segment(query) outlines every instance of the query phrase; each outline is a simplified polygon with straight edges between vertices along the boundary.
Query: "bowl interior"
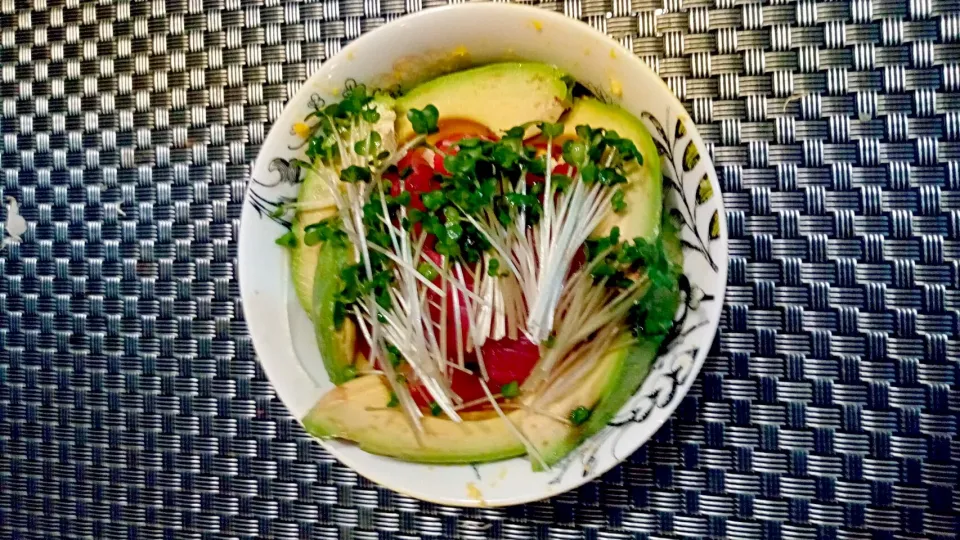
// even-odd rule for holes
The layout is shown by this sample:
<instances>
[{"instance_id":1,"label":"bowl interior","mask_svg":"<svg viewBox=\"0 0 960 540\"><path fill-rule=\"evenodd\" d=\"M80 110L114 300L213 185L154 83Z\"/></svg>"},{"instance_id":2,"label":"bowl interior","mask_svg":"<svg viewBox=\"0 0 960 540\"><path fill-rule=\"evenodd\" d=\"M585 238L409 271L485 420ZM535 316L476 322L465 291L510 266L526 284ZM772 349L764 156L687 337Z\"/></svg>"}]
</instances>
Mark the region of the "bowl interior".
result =
<instances>
[{"instance_id":1,"label":"bowl interior","mask_svg":"<svg viewBox=\"0 0 960 540\"><path fill-rule=\"evenodd\" d=\"M572 489L613 467L647 440L668 417L693 382L716 332L726 279L726 230L720 190L707 150L682 107L659 78L628 50L580 22L539 9L500 4L469 4L425 11L390 23L354 42L323 66L293 97L269 134L254 167L241 222L239 254L240 287L247 323L261 362L278 395L296 418L301 418L332 385L323 370L310 322L300 307L292 288L288 255L273 241L284 232L285 222L270 215L278 201L296 195L298 174L288 161L299 156L299 139L290 131L294 122L304 119L315 100L334 100L349 79L381 87L405 85L466 66L510 59L529 59L558 65L606 99L618 103L647 123L660 149L665 173L674 189L665 190L669 207L682 225L685 254L684 272L689 285L679 336L659 359L643 387L617 418L617 423L581 447L572 457L548 473L533 473L526 458L472 466L427 466L370 455L347 443L322 441L325 448L358 473L402 493L434 502L466 506L498 506L537 500Z\"/></svg>"}]
</instances>

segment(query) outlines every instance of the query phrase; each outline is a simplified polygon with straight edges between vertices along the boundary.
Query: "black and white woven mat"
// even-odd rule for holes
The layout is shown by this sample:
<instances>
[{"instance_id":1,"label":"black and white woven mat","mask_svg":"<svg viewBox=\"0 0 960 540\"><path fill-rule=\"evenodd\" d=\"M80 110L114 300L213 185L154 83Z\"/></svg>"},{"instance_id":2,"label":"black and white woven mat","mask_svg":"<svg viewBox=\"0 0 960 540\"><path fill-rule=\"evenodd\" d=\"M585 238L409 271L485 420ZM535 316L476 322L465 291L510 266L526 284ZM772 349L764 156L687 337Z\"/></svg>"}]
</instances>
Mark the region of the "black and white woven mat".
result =
<instances>
[{"instance_id":1,"label":"black and white woven mat","mask_svg":"<svg viewBox=\"0 0 960 540\"><path fill-rule=\"evenodd\" d=\"M0 253L0 536L7 538L339 538L370 539L456 538L625 540L631 538L955 538L960 527L960 392L960 2L953 0L754 1L750 0L576 0L542 3L612 35L645 59L684 101L711 147L722 180L731 240L730 282L720 334L703 374L672 422L624 465L573 493L522 508L463 510L421 503L373 486L323 453L285 412L259 368L244 324L236 283L235 250L240 209L251 162L286 100L342 44L399 16L445 2L413 0L156 0L150 1L0 0L0 199L0 228L6 241Z\"/></svg>"}]
</instances>

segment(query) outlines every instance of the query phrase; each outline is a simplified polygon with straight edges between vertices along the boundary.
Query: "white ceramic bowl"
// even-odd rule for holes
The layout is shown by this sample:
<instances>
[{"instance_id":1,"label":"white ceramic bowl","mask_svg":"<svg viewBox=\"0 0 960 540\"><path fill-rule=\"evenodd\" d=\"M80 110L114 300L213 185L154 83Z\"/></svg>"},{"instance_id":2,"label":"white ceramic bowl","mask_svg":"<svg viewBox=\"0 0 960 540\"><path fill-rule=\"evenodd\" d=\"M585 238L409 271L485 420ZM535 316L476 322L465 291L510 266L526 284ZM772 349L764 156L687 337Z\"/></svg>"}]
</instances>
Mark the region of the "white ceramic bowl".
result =
<instances>
[{"instance_id":1,"label":"white ceramic bowl","mask_svg":"<svg viewBox=\"0 0 960 540\"><path fill-rule=\"evenodd\" d=\"M324 372L310 322L298 303L292 286L288 254L273 241L284 232L284 222L269 215L279 200L296 195L298 172L286 163L299 155L292 125L306 116L314 99L333 100L349 79L384 88L423 79L470 64L512 59L529 59L557 65L607 99L623 106L647 124L661 152L669 208L683 224L684 273L689 283L685 304L678 315L680 335L656 362L644 384L606 430L585 443L568 459L549 472L533 473L526 458L469 466L434 466L410 463L369 454L340 441L320 441L324 448L361 475L404 494L433 502L463 506L502 506L538 500L573 489L607 471L648 441L679 404L702 366L719 322L727 274L727 237L722 198L708 152L686 112L664 84L641 60L606 36L571 18L534 8L496 3L460 5L424 11L392 22L350 44L325 64L294 96L270 132L255 164L242 215L239 245L240 289L248 327L263 368L291 414L299 420L332 385Z\"/></svg>"}]
</instances>

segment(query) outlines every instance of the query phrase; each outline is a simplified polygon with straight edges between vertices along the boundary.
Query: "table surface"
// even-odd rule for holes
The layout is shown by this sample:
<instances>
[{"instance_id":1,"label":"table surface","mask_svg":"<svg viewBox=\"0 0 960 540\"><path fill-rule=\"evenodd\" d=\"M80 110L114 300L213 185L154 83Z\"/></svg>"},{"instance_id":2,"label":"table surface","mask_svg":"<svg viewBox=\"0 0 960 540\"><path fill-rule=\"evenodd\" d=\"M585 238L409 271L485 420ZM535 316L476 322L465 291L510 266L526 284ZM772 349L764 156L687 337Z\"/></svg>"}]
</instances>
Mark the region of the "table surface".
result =
<instances>
[{"instance_id":1,"label":"table surface","mask_svg":"<svg viewBox=\"0 0 960 540\"><path fill-rule=\"evenodd\" d=\"M737 0L571 0L541 3L612 35L648 62L682 99L708 142L721 178L731 239L729 284L720 333L702 375L672 421L622 466L580 489L552 500L515 508L463 510L419 502L374 486L331 458L290 418L258 366L239 302L235 256L239 215L250 168L271 123L304 80L348 41L392 19L445 2L414 0L185 0L155 1L0 0L1 197L16 202L27 231L0 251L0 533L3 537L208 538L240 537L389 539L456 538L626 539L651 537L812 538L954 538L960 524L958 394L960 281L960 3L956 0L749 1ZM17 231L17 219L3 207L0 232Z\"/></svg>"}]
</instances>

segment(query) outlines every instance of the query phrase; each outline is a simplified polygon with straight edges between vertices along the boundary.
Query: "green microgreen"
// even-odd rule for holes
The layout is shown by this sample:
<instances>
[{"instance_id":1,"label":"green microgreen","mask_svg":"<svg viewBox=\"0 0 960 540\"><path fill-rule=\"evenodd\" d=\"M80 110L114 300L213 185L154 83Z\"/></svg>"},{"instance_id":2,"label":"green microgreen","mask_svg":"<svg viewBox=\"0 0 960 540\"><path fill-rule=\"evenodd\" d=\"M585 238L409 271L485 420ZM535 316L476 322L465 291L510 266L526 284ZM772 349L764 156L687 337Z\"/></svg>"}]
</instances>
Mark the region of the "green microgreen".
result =
<instances>
[{"instance_id":1,"label":"green microgreen","mask_svg":"<svg viewBox=\"0 0 960 540\"><path fill-rule=\"evenodd\" d=\"M396 196L387 195L387 204L391 206L409 206L412 200L412 196L410 192L406 191L402 191Z\"/></svg>"},{"instance_id":2,"label":"green microgreen","mask_svg":"<svg viewBox=\"0 0 960 540\"><path fill-rule=\"evenodd\" d=\"M354 145L355 152L360 155L370 156L375 155L382 142L382 136L376 131L370 133L369 138L356 142Z\"/></svg>"},{"instance_id":3,"label":"green microgreen","mask_svg":"<svg viewBox=\"0 0 960 540\"><path fill-rule=\"evenodd\" d=\"M598 175L598 179L600 183L606 186L617 186L615 185L626 183L626 177L613 168L608 168L601 169Z\"/></svg>"},{"instance_id":4,"label":"green microgreen","mask_svg":"<svg viewBox=\"0 0 960 540\"><path fill-rule=\"evenodd\" d=\"M319 222L308 225L304 228L303 243L308 246L315 246L322 242L333 241L342 243L346 241L346 234L343 232L339 218L329 218Z\"/></svg>"},{"instance_id":5,"label":"green microgreen","mask_svg":"<svg viewBox=\"0 0 960 540\"><path fill-rule=\"evenodd\" d=\"M552 138L555 138L561 135L564 131L564 125L560 123L553 123L545 122L540 124L540 129L544 136Z\"/></svg>"},{"instance_id":6,"label":"green microgreen","mask_svg":"<svg viewBox=\"0 0 960 540\"><path fill-rule=\"evenodd\" d=\"M351 183L364 182L369 182L371 179L371 172L369 168L356 165L352 165L340 171L340 177L342 181Z\"/></svg>"},{"instance_id":7,"label":"green microgreen","mask_svg":"<svg viewBox=\"0 0 960 540\"><path fill-rule=\"evenodd\" d=\"M295 248L297 245L297 237L293 231L288 231L276 239L275 242L279 246L291 249Z\"/></svg>"},{"instance_id":8,"label":"green microgreen","mask_svg":"<svg viewBox=\"0 0 960 540\"><path fill-rule=\"evenodd\" d=\"M599 170L596 164L592 162L586 164L580 168L580 172L582 179L586 184L590 184L594 183L597 179Z\"/></svg>"},{"instance_id":9,"label":"green microgreen","mask_svg":"<svg viewBox=\"0 0 960 540\"><path fill-rule=\"evenodd\" d=\"M644 294L630 309L626 322L637 337L650 338L665 335L672 326L677 307L677 290L682 268L668 256L662 235L652 241L641 238L621 242L619 228L614 227L608 236L587 241L587 260L593 261L591 275L596 279L604 279L608 286L626 288L642 277L649 279L649 286Z\"/></svg>"},{"instance_id":10,"label":"green microgreen","mask_svg":"<svg viewBox=\"0 0 960 540\"><path fill-rule=\"evenodd\" d=\"M358 259L341 271L334 317L338 327L349 313L365 313L370 322L391 323L408 298L397 294L397 279L405 270L413 270L433 282L453 265L464 261L469 269L486 259L486 273L493 278L501 276L507 266L516 271L512 259L489 257L493 237L487 236L480 224L494 221L505 227L533 226L547 215L555 219L565 213L553 213L554 201L564 199L580 179L595 192L606 192L614 212L626 211L625 193L617 187L627 181L626 163L643 160L634 143L613 132L578 125L575 138L562 143L562 160L577 169L574 177L548 171L557 161L523 139L533 123L508 129L498 141L476 137L466 138L440 150L423 141L423 136L438 132L439 110L431 105L405 112L419 143L443 156L443 172L429 179L430 191L413 189L412 177L421 182L421 168L399 168L389 159L394 147L367 124L378 121L383 108L378 109L375 94L359 84L349 85L340 103L316 105L306 146L307 167L322 166L348 184L363 184L344 189L343 197L349 198L350 234L362 231L361 239L370 249L358 246ZM627 287L643 273L652 282L644 299L666 304L678 273L660 255L662 245L643 241L622 242L616 229L606 237L586 246L588 252L603 259L592 266L592 276L610 287ZM668 306L641 306L630 312L630 326L639 335L665 332L673 314ZM425 260L395 258L398 230L416 245L420 232L428 234L432 249L447 259L440 269ZM328 220L304 227L303 243L310 245L346 237L341 221ZM389 372L405 361L399 348L386 344L381 359L390 363L382 366L402 385L406 383L405 375ZM564 136L564 124L539 123L540 141ZM388 408L409 403L406 387L393 385ZM438 394L428 408L435 417L450 408L447 401ZM571 412L570 420L577 425L589 419L590 409L580 407ZM501 386L501 394L508 399L520 395L517 380ZM296 245L297 237L290 232L276 242L289 248ZM563 250L565 254L581 247L581 237ZM544 334L543 344L550 348L557 337ZM365 297L371 304L353 305ZM351 159L340 159L345 152Z\"/></svg>"},{"instance_id":11,"label":"green microgreen","mask_svg":"<svg viewBox=\"0 0 960 540\"><path fill-rule=\"evenodd\" d=\"M579 406L572 410L569 416L570 421L575 425L578 426L586 422L589 418L591 414L591 410L584 406Z\"/></svg>"},{"instance_id":12,"label":"green microgreen","mask_svg":"<svg viewBox=\"0 0 960 540\"><path fill-rule=\"evenodd\" d=\"M403 360L400 350L396 346L389 344L385 347L386 351L386 355L389 361L394 368L399 367Z\"/></svg>"},{"instance_id":13,"label":"green microgreen","mask_svg":"<svg viewBox=\"0 0 960 540\"><path fill-rule=\"evenodd\" d=\"M429 280L433 280L437 278L439 274L435 267L427 262L421 262L417 268L419 273L425 277Z\"/></svg>"},{"instance_id":14,"label":"green microgreen","mask_svg":"<svg viewBox=\"0 0 960 540\"><path fill-rule=\"evenodd\" d=\"M420 197L427 210L435 211L441 208L446 203L447 199L446 195L442 190L433 191L431 192L425 193Z\"/></svg>"},{"instance_id":15,"label":"green microgreen","mask_svg":"<svg viewBox=\"0 0 960 540\"><path fill-rule=\"evenodd\" d=\"M420 110L416 109L411 109L407 112L407 116L415 133L423 135L434 133L438 130L439 112L437 108L431 104Z\"/></svg>"},{"instance_id":16,"label":"green microgreen","mask_svg":"<svg viewBox=\"0 0 960 540\"><path fill-rule=\"evenodd\" d=\"M611 204L613 208L616 213L621 214L627 209L627 205L625 201L625 194L622 190L618 189L613 195L611 200Z\"/></svg>"},{"instance_id":17,"label":"green microgreen","mask_svg":"<svg viewBox=\"0 0 960 540\"><path fill-rule=\"evenodd\" d=\"M562 154L565 162L573 165L579 168L585 164L588 156L588 146L583 140L568 140L563 145L562 150Z\"/></svg>"},{"instance_id":18,"label":"green microgreen","mask_svg":"<svg viewBox=\"0 0 960 540\"><path fill-rule=\"evenodd\" d=\"M520 393L519 389L519 385L517 381L511 381L501 386L500 392L503 397L509 399L517 397Z\"/></svg>"}]
</instances>

